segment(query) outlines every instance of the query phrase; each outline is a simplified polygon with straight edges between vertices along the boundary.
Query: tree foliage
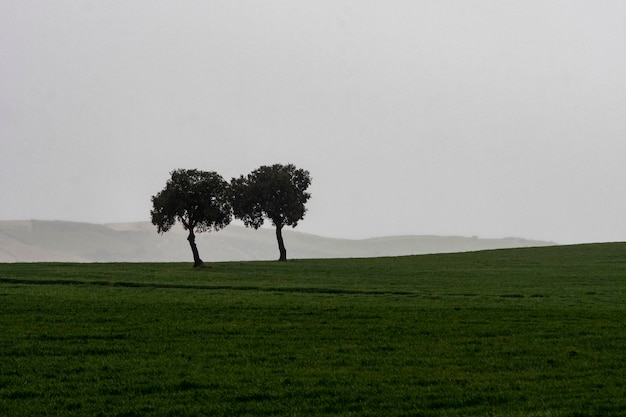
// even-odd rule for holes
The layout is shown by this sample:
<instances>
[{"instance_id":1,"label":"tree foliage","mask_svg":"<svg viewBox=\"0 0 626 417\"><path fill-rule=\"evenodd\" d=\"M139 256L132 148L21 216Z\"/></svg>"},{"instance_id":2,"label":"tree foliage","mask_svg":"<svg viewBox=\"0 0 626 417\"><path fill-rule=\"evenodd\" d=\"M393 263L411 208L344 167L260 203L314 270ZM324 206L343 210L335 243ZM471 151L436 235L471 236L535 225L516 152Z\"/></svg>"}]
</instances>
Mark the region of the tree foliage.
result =
<instances>
[{"instance_id":1,"label":"tree foliage","mask_svg":"<svg viewBox=\"0 0 626 417\"><path fill-rule=\"evenodd\" d=\"M286 260L286 252L282 237L282 228L287 225L295 227L304 217L306 210L305 205L311 195L306 191L312 182L308 171L296 168L293 164L275 164L270 166L262 166L246 176L232 179L230 189L231 200L234 216L243 221L246 226L257 229L262 226L266 218L271 220L276 229L281 261Z\"/></svg>"},{"instance_id":2,"label":"tree foliage","mask_svg":"<svg viewBox=\"0 0 626 417\"><path fill-rule=\"evenodd\" d=\"M194 266L198 267L203 264L199 256L195 242L195 233L220 230L229 224L232 219L232 209L228 197L228 184L218 173L195 170L179 169L171 172L171 177L167 182L164 189L152 197L153 208L151 212L152 224L156 225L159 233L167 232L178 220L189 233L188 239L194 256Z\"/></svg>"}]
</instances>

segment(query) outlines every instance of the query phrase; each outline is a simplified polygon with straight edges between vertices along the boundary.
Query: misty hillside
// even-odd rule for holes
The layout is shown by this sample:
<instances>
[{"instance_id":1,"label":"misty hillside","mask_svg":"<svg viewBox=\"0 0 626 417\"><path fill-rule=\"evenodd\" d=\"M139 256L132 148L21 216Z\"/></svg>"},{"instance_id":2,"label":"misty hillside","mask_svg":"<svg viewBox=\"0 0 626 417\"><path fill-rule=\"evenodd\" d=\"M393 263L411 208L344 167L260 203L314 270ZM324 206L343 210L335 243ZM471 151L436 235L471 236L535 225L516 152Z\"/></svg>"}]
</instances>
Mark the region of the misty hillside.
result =
<instances>
[{"instance_id":1,"label":"misty hillside","mask_svg":"<svg viewBox=\"0 0 626 417\"><path fill-rule=\"evenodd\" d=\"M0 221L0 262L32 262L49 261L82 262L190 262L192 258L185 231L178 227L160 236L153 225L148 222L142 222L105 225L58 221L30 221ZM284 229L284 235L288 258L320 258L371 257L470 251L489 249L550 245L554 243L513 238L497 239L483 239L472 237L406 236L387 237L358 240L328 238ZM197 243L202 260L209 261L273 260L279 257L274 229L254 230L231 224L226 229L216 232L197 234Z\"/></svg>"}]
</instances>

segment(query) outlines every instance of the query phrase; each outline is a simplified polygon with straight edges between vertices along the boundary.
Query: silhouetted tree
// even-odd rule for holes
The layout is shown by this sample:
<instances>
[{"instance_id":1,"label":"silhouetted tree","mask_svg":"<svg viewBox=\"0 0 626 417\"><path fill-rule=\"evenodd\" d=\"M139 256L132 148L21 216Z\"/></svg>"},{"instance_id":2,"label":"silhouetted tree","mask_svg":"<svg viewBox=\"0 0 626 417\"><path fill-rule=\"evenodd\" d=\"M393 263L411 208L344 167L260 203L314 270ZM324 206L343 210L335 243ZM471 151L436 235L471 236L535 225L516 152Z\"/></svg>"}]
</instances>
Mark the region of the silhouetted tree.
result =
<instances>
[{"instance_id":1,"label":"silhouetted tree","mask_svg":"<svg viewBox=\"0 0 626 417\"><path fill-rule=\"evenodd\" d=\"M279 261L286 261L286 250L282 234L283 227L287 225L294 227L304 216L306 212L305 204L311 196L306 191L311 183L309 171L297 168L291 164L286 165L276 164L271 166L262 166L246 176L232 179L230 189L231 201L235 217L242 220L247 227L259 228L264 222L264 218L270 219L276 228L276 235L280 252Z\"/></svg>"},{"instance_id":2,"label":"silhouetted tree","mask_svg":"<svg viewBox=\"0 0 626 417\"><path fill-rule=\"evenodd\" d=\"M199 233L213 230L217 231L228 225L232 218L232 210L227 194L228 184L219 174L192 169L192 170L179 169L171 172L171 177L167 182L164 189L151 198L153 205L151 212L152 224L156 225L159 233L167 232L178 220L188 232L188 239L193 255L195 267L203 266L195 241L195 232Z\"/></svg>"}]
</instances>

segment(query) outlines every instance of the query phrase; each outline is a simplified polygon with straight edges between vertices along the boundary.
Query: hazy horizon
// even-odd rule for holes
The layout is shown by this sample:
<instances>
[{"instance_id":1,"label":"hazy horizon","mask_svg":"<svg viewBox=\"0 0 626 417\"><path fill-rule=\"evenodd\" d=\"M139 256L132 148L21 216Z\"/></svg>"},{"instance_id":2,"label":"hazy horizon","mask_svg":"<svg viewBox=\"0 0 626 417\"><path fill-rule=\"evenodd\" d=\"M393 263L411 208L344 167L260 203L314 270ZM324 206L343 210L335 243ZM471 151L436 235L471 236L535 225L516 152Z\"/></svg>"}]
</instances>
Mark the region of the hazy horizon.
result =
<instances>
[{"instance_id":1,"label":"hazy horizon","mask_svg":"<svg viewBox=\"0 0 626 417\"><path fill-rule=\"evenodd\" d=\"M309 170L313 179L307 215L295 230L329 237L350 238L403 235L477 236L491 238L511 236L564 243L626 241L626 163L626 2L616 1L419 1L364 2L343 0L307 2L279 0L257 1L57 1L52 3L0 1L0 207L0 220L61 220L94 223L149 221L150 197L162 189L171 171L182 167L218 172L228 180L266 164L289 163Z\"/></svg>"},{"instance_id":2,"label":"hazy horizon","mask_svg":"<svg viewBox=\"0 0 626 417\"><path fill-rule=\"evenodd\" d=\"M59 221L34 221L0 221L0 262L188 262L193 258L186 238L188 233L178 226L166 233L160 235L149 222L114 224L105 225ZM552 246L554 242L534 241L516 238L494 239L484 239L476 237L444 236L392 236L357 240L330 238L290 229L283 231L289 259L400 256L434 253L445 253L536 246ZM267 228L256 230L239 225L230 225L219 232L197 233L196 240L202 259L208 261L274 260L279 254L274 230Z\"/></svg>"}]
</instances>

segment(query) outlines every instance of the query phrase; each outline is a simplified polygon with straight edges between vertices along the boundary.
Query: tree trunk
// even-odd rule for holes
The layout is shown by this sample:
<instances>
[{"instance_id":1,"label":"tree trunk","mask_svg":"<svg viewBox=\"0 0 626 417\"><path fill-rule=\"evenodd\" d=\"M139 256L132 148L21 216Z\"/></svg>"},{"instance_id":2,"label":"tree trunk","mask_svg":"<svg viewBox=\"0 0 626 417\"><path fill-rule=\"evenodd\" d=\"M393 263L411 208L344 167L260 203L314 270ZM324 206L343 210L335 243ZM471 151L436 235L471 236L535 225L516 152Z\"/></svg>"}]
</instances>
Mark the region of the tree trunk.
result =
<instances>
[{"instance_id":1,"label":"tree trunk","mask_svg":"<svg viewBox=\"0 0 626 417\"><path fill-rule=\"evenodd\" d=\"M276 235L278 243L279 248L280 256L278 261L286 261L287 259L286 254L286 250L283 239L282 234L282 230L283 226L281 224L280 226L276 226Z\"/></svg>"},{"instance_id":2,"label":"tree trunk","mask_svg":"<svg viewBox=\"0 0 626 417\"><path fill-rule=\"evenodd\" d=\"M198 250L195 241L195 235L192 228L189 229L189 234L187 239L189 242L193 254L194 262L194 268L196 268L204 266L203 262L200 258Z\"/></svg>"}]
</instances>

